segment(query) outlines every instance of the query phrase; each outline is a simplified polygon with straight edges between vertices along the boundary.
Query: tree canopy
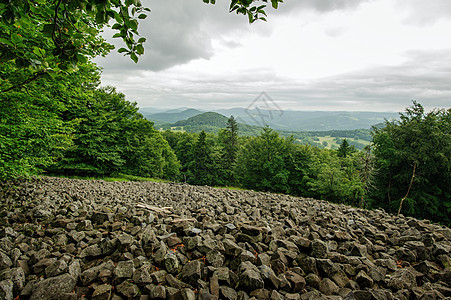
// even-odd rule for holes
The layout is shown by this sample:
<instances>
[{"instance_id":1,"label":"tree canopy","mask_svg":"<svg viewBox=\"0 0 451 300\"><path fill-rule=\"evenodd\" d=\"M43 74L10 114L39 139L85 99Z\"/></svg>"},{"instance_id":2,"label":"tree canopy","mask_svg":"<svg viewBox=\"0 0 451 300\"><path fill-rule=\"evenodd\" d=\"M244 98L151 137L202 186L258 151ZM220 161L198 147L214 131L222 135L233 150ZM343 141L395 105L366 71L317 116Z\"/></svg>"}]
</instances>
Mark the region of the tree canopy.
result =
<instances>
[{"instance_id":1,"label":"tree canopy","mask_svg":"<svg viewBox=\"0 0 451 300\"><path fill-rule=\"evenodd\" d=\"M406 109L405 113L401 114L400 121L387 121L384 128L375 129L373 138L375 159L377 174L375 183L376 187L372 194L374 205L383 207L394 212L401 208L401 212L410 215L421 218L435 219L449 225L451 212L451 110L439 109L426 113L420 103L415 102L412 106ZM401 200L405 200L402 206Z\"/></svg>"}]
</instances>

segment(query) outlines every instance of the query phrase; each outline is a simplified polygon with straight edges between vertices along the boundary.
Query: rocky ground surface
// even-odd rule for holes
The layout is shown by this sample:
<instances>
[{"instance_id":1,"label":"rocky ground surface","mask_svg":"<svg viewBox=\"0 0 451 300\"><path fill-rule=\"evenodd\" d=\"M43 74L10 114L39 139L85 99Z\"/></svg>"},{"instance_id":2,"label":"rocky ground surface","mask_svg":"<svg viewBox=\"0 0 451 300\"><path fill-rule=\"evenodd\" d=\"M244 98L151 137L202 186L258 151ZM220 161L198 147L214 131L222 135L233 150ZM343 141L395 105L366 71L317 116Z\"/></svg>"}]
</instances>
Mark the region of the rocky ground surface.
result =
<instances>
[{"instance_id":1,"label":"rocky ground surface","mask_svg":"<svg viewBox=\"0 0 451 300\"><path fill-rule=\"evenodd\" d=\"M426 221L390 215L380 210L368 211L325 202L282 195L191 186L182 184L90 181L50 178L2 185L0 209L0 299L268 299L451 299L451 229Z\"/></svg>"}]
</instances>

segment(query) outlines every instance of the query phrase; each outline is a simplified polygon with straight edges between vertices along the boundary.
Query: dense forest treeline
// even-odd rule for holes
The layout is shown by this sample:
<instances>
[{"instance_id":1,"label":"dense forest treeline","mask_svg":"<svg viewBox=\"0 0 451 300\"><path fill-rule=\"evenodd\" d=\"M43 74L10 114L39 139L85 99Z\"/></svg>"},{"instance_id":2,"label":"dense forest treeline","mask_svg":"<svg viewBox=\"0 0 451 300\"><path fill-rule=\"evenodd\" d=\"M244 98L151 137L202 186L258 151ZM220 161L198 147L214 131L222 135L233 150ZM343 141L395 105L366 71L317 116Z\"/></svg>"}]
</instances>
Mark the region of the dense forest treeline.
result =
<instances>
[{"instance_id":1,"label":"dense forest treeline","mask_svg":"<svg viewBox=\"0 0 451 300\"><path fill-rule=\"evenodd\" d=\"M373 130L371 146L358 151L348 139L343 139L338 149L323 149L307 144L302 144L294 134L284 136L268 127L261 129L256 136L239 136L240 128L234 118L228 118L225 126L217 134L159 131L139 113L136 104L128 101L112 87L99 87L100 70L93 64L88 62L78 66L78 71L41 76L21 87L0 93L0 178L4 180L44 173L65 175L102 176L120 173L139 176L162 178L201 185L230 186L310 197L357 206L381 207L393 213L401 212L415 217L431 219L449 225L451 221L451 110L435 110L428 113L416 102L403 113L399 121L389 121ZM0 65L2 79L20 82L29 76L27 69L17 69L7 62Z\"/></svg>"},{"instance_id":2,"label":"dense forest treeline","mask_svg":"<svg viewBox=\"0 0 451 300\"><path fill-rule=\"evenodd\" d=\"M179 171L179 163L165 139L153 127L153 123L143 118L135 104L126 100L124 95L115 91L113 87L99 88L100 71L95 65L87 63L80 66L77 72L66 74L61 73L55 77L44 76L29 83L26 88L13 90L5 93L0 93L0 179L7 179L27 176L45 171L58 174L73 175L109 175L121 172L133 175L175 179ZM27 76L26 71L19 72L6 63L0 66L2 77Z\"/></svg>"}]
</instances>

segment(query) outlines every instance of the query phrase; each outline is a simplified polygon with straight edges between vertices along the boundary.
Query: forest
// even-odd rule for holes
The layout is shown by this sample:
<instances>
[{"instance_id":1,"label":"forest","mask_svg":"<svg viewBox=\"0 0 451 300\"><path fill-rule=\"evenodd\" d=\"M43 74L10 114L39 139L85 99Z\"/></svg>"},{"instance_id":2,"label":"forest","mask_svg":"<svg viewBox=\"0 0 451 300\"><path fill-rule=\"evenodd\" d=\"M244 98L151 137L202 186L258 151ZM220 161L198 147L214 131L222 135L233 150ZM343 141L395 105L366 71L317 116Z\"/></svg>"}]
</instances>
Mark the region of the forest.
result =
<instances>
[{"instance_id":1,"label":"forest","mask_svg":"<svg viewBox=\"0 0 451 300\"><path fill-rule=\"evenodd\" d=\"M198 133L158 131L138 111L136 103L130 102L112 87L100 87L100 70L93 63L84 63L77 72L59 74L55 77L41 77L27 84L26 88L0 93L0 176L2 180L15 179L40 174L71 176L112 176L119 174L158 178L198 185L240 188L288 194L319 199L365 208L382 208L395 214L400 209L403 214L450 224L451 208L451 110L436 110L426 113L421 104L415 102L402 113L399 121L387 121L385 125L373 128L371 145L359 151L344 138L338 150L324 149L307 144L298 144L293 136L285 137L268 127L263 128L257 136L241 136L236 120L232 117L227 120L226 126L216 134L203 132ZM5 62L0 69L3 77L22 76Z\"/></svg>"},{"instance_id":2,"label":"forest","mask_svg":"<svg viewBox=\"0 0 451 300\"><path fill-rule=\"evenodd\" d=\"M240 136L235 118L229 118L225 127L216 134L159 131L139 113L136 103L129 101L113 87L101 87L100 82L101 70L89 59L99 55L105 55L112 49L100 35L101 28L113 18L118 22L112 26L128 47L118 49L136 61L143 50L141 37L137 41L137 19L145 18L145 9L134 2L127 5L135 8L132 15L118 14L110 7L91 6L87 9L71 8L72 3L60 10L43 6L23 7L13 1L9 5L1 4L0 37L0 162L0 180L12 180L41 174L71 176L108 176L123 174L164 179L193 184L250 189L308 197L367 208L382 208L391 213L399 213L451 225L451 109L436 109L427 113L419 102L415 102L402 113L399 120L386 121L384 125L373 128L370 145L359 151L345 138L337 150L323 149L307 144L297 144L293 135L283 136L266 126L255 136ZM47 20L58 20L53 25Z\"/></svg>"}]
</instances>

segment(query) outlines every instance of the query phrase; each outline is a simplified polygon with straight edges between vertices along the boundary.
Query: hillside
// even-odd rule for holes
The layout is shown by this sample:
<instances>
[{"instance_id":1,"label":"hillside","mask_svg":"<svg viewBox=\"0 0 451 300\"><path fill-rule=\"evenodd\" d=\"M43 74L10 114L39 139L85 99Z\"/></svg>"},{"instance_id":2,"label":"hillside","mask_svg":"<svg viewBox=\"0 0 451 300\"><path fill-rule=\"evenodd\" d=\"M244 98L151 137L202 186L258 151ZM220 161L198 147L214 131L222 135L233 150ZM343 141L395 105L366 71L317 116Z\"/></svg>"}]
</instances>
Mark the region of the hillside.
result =
<instances>
[{"instance_id":1,"label":"hillside","mask_svg":"<svg viewBox=\"0 0 451 300\"><path fill-rule=\"evenodd\" d=\"M212 112L207 112L199 114L198 114L187 119L178 121L172 124L172 126L203 126L201 125L210 126L214 126L220 128L224 128L226 127L228 118L218 113Z\"/></svg>"},{"instance_id":2,"label":"hillside","mask_svg":"<svg viewBox=\"0 0 451 300\"><path fill-rule=\"evenodd\" d=\"M357 129L369 129L374 125L389 120L399 118L399 114L390 112L354 112L320 111L297 111L291 110L271 111L260 109L231 108L233 109L218 109L212 111L227 117L234 116L239 123L261 127L268 125L272 128L281 131L289 131L293 132L306 131L354 130ZM139 110L146 118L159 124L168 123L174 123L202 113L204 111L193 109L184 109L170 110L166 112L152 114L144 108Z\"/></svg>"},{"instance_id":3,"label":"hillside","mask_svg":"<svg viewBox=\"0 0 451 300\"><path fill-rule=\"evenodd\" d=\"M321 201L274 194L210 188L171 183L90 181L44 177L38 180L16 182L13 188L3 183L0 207L1 226L0 269L0 299L273 299L449 299L451 295L451 229L417 219L392 216L380 210L368 211Z\"/></svg>"},{"instance_id":4,"label":"hillside","mask_svg":"<svg viewBox=\"0 0 451 300\"><path fill-rule=\"evenodd\" d=\"M202 111L195 109L189 108L191 109L179 110L170 110L165 112L155 113L151 113L145 109L141 110L140 108L140 113L142 113L145 118L152 121L158 121L161 123L174 123L181 120L184 120L202 113Z\"/></svg>"},{"instance_id":5,"label":"hillside","mask_svg":"<svg viewBox=\"0 0 451 300\"><path fill-rule=\"evenodd\" d=\"M343 139L348 139L349 143L359 149L363 149L371 140L370 129L357 129L355 130L339 130L302 132L278 130L280 135L286 137L293 137L297 143L304 144L310 144L317 147L335 149L339 147ZM202 130L208 133L218 134L218 131L226 127L228 118L218 113L212 112L206 112L171 124L169 123L160 124L155 122L155 127L164 130L170 130L192 132L200 133ZM248 124L238 123L239 133L242 136L256 136L261 133L262 127Z\"/></svg>"},{"instance_id":6,"label":"hillside","mask_svg":"<svg viewBox=\"0 0 451 300\"><path fill-rule=\"evenodd\" d=\"M228 118L218 113L214 112L206 112L194 116L189 118L185 120L181 120L171 124L164 124L157 127L166 130L172 129L173 130L181 130L189 132L194 132L198 133L202 131L202 130L208 133L212 133L217 134L219 130L226 128ZM259 134L261 130L261 127L255 126L239 123L238 126L239 130L239 134L245 136L254 136Z\"/></svg>"},{"instance_id":7,"label":"hillside","mask_svg":"<svg viewBox=\"0 0 451 300\"><path fill-rule=\"evenodd\" d=\"M234 115L239 122L251 125L263 126L268 125L274 129L284 131L319 131L342 130L369 129L375 124L384 122L385 119L395 119L399 118L399 113L381 112L351 112L329 111L294 111L290 110L274 111L270 111L262 109L248 109L234 108L236 109L214 110L226 116Z\"/></svg>"}]
</instances>

